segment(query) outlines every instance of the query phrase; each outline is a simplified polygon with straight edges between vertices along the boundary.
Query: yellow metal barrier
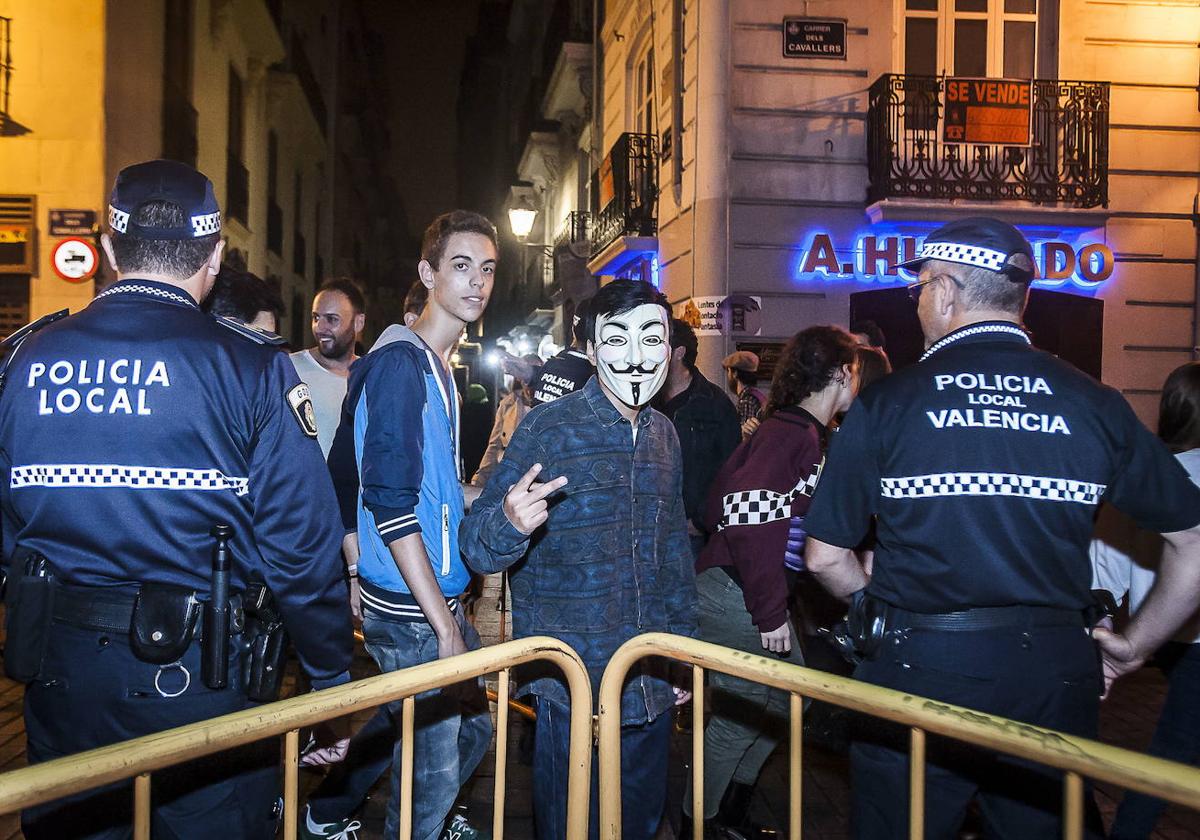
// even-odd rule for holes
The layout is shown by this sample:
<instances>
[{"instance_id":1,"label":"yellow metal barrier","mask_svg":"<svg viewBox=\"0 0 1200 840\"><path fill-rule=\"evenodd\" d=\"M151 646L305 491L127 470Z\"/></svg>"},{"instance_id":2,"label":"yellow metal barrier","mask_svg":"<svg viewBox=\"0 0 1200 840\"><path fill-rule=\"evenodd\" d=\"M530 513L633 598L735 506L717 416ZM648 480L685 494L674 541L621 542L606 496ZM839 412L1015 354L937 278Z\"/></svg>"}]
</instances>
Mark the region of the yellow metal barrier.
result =
<instances>
[{"instance_id":1,"label":"yellow metal barrier","mask_svg":"<svg viewBox=\"0 0 1200 840\"><path fill-rule=\"evenodd\" d=\"M587 831L592 739L592 691L586 670L577 653L562 641L547 637L529 637L475 650L443 661L432 662L39 764L0 775L0 813L8 813L133 777L134 781L134 840L149 840L151 772L270 737L284 735L284 840L295 840L297 828L299 729L386 703L402 699L402 732L401 839L411 838L413 695L498 671L495 791L493 838L502 840L510 669L533 660L550 661L563 671L571 699L568 775L567 840L584 840Z\"/></svg>"},{"instance_id":2,"label":"yellow metal barrier","mask_svg":"<svg viewBox=\"0 0 1200 840\"><path fill-rule=\"evenodd\" d=\"M620 692L631 665L648 656L665 657L693 665L693 812L699 825L703 809L703 768L704 670L714 670L783 690L791 693L789 836L794 840L801 837L802 697L814 698L911 727L910 837L924 838L925 738L927 731L1064 770L1064 836L1069 840L1079 840L1083 832L1083 777L1109 782L1193 808L1200 808L1200 770L1135 752L802 667L692 639L660 633L637 636L617 650L603 674L599 700L599 802L601 837L605 840L621 840L620 751Z\"/></svg>"}]
</instances>

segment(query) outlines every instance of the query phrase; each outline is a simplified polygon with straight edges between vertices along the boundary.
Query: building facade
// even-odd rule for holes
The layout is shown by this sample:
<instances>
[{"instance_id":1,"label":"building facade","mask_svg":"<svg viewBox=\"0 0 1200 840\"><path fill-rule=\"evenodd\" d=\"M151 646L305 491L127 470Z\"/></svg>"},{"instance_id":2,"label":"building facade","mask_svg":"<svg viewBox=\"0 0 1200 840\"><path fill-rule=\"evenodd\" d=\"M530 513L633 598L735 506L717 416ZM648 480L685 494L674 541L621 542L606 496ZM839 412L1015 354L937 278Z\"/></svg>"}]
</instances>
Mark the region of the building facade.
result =
<instances>
[{"instance_id":1,"label":"building facade","mask_svg":"<svg viewBox=\"0 0 1200 840\"><path fill-rule=\"evenodd\" d=\"M680 313L701 326L701 367L712 376L724 354L739 346L765 355L804 325L871 319L883 326L894 362L907 363L922 350L916 316L901 287L914 278L895 268L939 222L966 215L998 215L1018 225L1034 243L1040 273L1027 319L1036 341L1123 391L1145 421L1154 421L1160 385L1171 368L1194 357L1197 317L1197 183L1200 178L1200 118L1195 91L1200 68L1200 3L1151 0L806 0L604 0L599 46L596 171L591 196L591 271L599 276L642 275L661 285Z\"/></svg>"},{"instance_id":2,"label":"building facade","mask_svg":"<svg viewBox=\"0 0 1200 840\"><path fill-rule=\"evenodd\" d=\"M316 285L336 272L359 278L369 290L390 260L395 235L379 237L376 226L403 208L396 200L370 224L359 218L385 199L389 182L374 165L386 149L386 134L375 130L379 117L341 117L356 108L343 91L372 91L369 51L361 48L362 10L353 0L124 0L120 2L0 0L0 55L6 63L0 95L0 237L25 240L22 254L10 247L10 263L0 256L0 313L8 326L60 308L80 309L114 277L102 259L96 274L70 281L61 278L52 265L55 248L64 238L57 210L81 211L92 227L78 236L95 244L103 225L107 192L118 170L134 162L163 156L184 161L211 177L222 209L227 260L277 286L286 307L278 329L298 347L308 342L309 307ZM354 200L356 191L368 194L369 200ZM353 49L356 61L342 60Z\"/></svg>"}]
</instances>

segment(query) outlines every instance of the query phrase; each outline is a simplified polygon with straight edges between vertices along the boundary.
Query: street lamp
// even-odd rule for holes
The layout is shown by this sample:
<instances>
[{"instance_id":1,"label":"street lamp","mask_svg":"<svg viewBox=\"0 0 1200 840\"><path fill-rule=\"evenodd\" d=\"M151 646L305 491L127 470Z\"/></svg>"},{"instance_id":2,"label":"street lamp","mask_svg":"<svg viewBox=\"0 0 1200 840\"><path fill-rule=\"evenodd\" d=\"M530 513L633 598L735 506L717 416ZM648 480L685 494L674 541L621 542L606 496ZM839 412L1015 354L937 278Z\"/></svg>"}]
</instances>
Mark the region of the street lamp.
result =
<instances>
[{"instance_id":1,"label":"street lamp","mask_svg":"<svg viewBox=\"0 0 1200 840\"><path fill-rule=\"evenodd\" d=\"M514 236L523 243L532 230L538 212L532 205L527 195L523 195L518 204L509 208L508 213L511 229Z\"/></svg>"}]
</instances>

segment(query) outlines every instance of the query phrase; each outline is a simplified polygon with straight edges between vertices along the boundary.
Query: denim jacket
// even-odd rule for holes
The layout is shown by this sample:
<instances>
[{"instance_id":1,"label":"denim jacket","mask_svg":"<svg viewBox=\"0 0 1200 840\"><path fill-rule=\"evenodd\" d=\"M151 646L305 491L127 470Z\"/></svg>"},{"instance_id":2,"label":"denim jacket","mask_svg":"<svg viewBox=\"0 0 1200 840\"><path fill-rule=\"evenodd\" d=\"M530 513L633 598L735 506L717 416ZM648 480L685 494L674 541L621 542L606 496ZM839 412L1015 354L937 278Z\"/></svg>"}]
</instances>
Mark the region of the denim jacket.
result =
<instances>
[{"instance_id":1,"label":"denim jacket","mask_svg":"<svg viewBox=\"0 0 1200 840\"><path fill-rule=\"evenodd\" d=\"M657 630L695 637L695 581L682 501L679 444L671 422L649 407L639 414L636 444L628 421L621 417L593 377L583 389L531 410L513 436L504 458L462 524L460 543L469 567L486 574L509 568L515 636L549 635L567 642L582 656L596 693L604 669L615 650L630 637ZM518 532L505 515L502 501L508 489L535 463L542 464L541 481L565 475L569 483L550 499L549 518L531 537ZM674 701L664 662L648 659L632 670L622 696L622 723L643 724L670 709ZM568 700L565 685L554 667L524 671L520 691L565 704Z\"/></svg>"}]
</instances>

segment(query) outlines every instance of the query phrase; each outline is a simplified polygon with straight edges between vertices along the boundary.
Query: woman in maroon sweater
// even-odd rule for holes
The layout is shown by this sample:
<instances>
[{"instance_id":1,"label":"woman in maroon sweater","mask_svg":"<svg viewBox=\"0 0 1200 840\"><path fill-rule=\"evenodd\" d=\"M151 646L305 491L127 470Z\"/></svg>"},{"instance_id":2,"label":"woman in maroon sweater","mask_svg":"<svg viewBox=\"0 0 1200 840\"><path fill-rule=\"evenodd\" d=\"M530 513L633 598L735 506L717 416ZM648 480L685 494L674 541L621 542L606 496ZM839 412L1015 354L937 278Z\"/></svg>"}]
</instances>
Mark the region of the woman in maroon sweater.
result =
<instances>
[{"instance_id":1,"label":"woman in maroon sweater","mask_svg":"<svg viewBox=\"0 0 1200 840\"><path fill-rule=\"evenodd\" d=\"M788 569L802 568L803 519L820 471L828 428L835 414L846 410L857 392L858 373L854 337L836 326L813 326L798 333L787 343L775 372L763 422L757 432L734 451L714 480L708 499L708 526L715 533L696 563L700 635L704 640L753 653L771 652L794 664L804 664L789 612ZM745 831L750 796L759 772L787 726L789 705L787 693L714 672L710 676L713 714L705 731L705 820L716 818L722 826ZM691 801L690 793L684 799L685 818Z\"/></svg>"}]
</instances>

